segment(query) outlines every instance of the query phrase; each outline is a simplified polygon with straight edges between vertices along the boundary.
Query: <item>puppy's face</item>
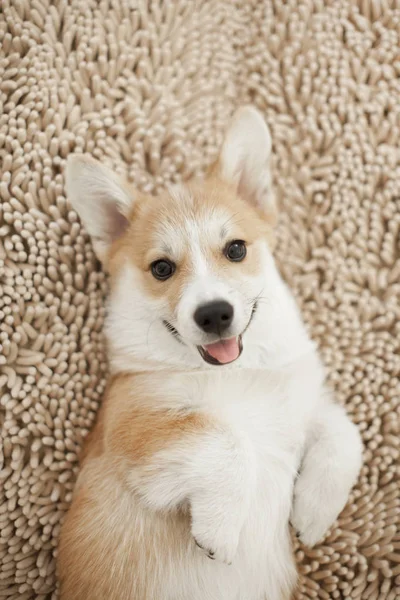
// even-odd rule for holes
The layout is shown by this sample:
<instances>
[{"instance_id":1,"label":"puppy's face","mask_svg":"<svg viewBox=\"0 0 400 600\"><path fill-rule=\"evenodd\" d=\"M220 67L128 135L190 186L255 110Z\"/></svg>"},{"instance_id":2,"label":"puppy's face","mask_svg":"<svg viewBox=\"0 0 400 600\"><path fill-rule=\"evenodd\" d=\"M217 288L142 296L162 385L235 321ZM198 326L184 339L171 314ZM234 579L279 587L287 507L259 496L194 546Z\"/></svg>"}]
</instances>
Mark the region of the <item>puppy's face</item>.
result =
<instances>
[{"instance_id":1,"label":"puppy's face","mask_svg":"<svg viewBox=\"0 0 400 600\"><path fill-rule=\"evenodd\" d=\"M160 198L143 198L133 211L126 231L120 241L116 243L111 254L109 265L116 289L126 287L125 295L135 298L135 304L145 305L149 339L152 343L157 344L158 329L154 322L161 324L176 343L198 351L199 359L214 365L225 364L236 360L242 351L244 342L243 335L250 324L257 307L257 298L262 295L270 230L267 222L237 196L229 186L212 177L204 183L177 187ZM128 293L128 280L134 281L133 289Z\"/></svg>"},{"instance_id":2,"label":"puppy's face","mask_svg":"<svg viewBox=\"0 0 400 600\"><path fill-rule=\"evenodd\" d=\"M236 117L229 131L220 157L206 181L171 188L158 198L142 196L119 183L103 166L74 158L68 165L67 182L69 195L93 237L95 248L110 272L112 288L109 308L108 333L112 353L119 358L114 362L122 368L176 366L215 368L236 361L246 350L246 333L251 327L268 283L268 270L271 265L272 223L274 215L273 199L270 188L268 161L270 149L268 130L254 109L242 109ZM246 147L253 144L259 152L252 160ZM74 203L78 179L81 201ZM88 198L93 196L92 206L87 209Z\"/></svg>"}]
</instances>

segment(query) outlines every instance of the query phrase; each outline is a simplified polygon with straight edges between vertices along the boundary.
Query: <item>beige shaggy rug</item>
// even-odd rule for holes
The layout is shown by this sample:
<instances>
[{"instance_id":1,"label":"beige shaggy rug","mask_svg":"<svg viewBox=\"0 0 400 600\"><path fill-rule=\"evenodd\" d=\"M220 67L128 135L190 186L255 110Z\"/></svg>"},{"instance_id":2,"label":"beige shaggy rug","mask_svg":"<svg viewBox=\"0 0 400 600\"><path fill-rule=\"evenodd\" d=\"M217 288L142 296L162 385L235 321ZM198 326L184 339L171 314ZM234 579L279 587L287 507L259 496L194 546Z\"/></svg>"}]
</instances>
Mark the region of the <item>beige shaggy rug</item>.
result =
<instances>
[{"instance_id":1,"label":"beige shaggy rug","mask_svg":"<svg viewBox=\"0 0 400 600\"><path fill-rule=\"evenodd\" d=\"M262 111L271 129L274 143L274 175L282 211L278 235L277 258L328 365L330 382L364 437L365 465L347 507L322 544L311 550L294 541L301 579L296 599L391 600L400 599L399 409L400 333L400 0L2 0L0 7L0 421L0 599L56 599L55 561L60 524L71 499L82 443L95 418L108 374L102 332L107 281L93 255L92 245L65 198L63 168L69 152L88 152L127 174L140 189L155 193L165 185L204 171L216 155L227 121L236 106L250 101Z\"/></svg>"}]
</instances>

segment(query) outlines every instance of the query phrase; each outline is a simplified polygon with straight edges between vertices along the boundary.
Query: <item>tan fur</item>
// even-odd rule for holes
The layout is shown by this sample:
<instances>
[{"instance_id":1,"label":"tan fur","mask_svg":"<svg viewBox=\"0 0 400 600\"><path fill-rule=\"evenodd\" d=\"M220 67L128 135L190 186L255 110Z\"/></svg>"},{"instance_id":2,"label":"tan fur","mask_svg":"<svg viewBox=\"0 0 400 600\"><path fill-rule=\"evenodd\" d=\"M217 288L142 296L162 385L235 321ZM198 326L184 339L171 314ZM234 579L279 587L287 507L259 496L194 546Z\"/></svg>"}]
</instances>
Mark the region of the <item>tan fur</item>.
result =
<instances>
[{"instance_id":1,"label":"tan fur","mask_svg":"<svg viewBox=\"0 0 400 600\"><path fill-rule=\"evenodd\" d=\"M111 387L106 401L105 412L106 425L104 429L104 436L105 450L113 456L125 458L136 464L151 460L152 456L178 439L182 439L186 435L192 435L212 427L211 419L202 414L196 413L174 414L156 407L152 410L143 409L143 401L156 404L158 399L148 391L148 375L128 376L115 377L115 382ZM162 377L151 375L154 388L162 389ZM161 381L157 382L158 377Z\"/></svg>"}]
</instances>

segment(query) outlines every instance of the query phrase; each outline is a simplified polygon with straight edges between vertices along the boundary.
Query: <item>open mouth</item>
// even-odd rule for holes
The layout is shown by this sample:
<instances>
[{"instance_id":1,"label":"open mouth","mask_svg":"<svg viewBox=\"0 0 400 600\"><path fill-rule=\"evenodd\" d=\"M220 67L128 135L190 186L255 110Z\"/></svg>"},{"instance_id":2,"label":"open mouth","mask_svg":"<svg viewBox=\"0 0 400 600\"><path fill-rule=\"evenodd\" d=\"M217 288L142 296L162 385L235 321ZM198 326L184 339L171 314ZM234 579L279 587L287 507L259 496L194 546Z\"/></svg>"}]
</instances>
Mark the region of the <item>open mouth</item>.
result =
<instances>
[{"instance_id":1,"label":"open mouth","mask_svg":"<svg viewBox=\"0 0 400 600\"><path fill-rule=\"evenodd\" d=\"M197 347L204 361L213 365L225 365L234 362L241 354L243 349L242 336L240 336L227 339L223 339L211 344Z\"/></svg>"},{"instance_id":2,"label":"open mouth","mask_svg":"<svg viewBox=\"0 0 400 600\"><path fill-rule=\"evenodd\" d=\"M238 359L243 350L243 345L242 336L248 329L252 321L258 307L257 299L253 305L249 321L241 335L226 339L221 339L216 342L197 347L198 351L205 362L217 366L231 363ZM184 343L178 331L170 322L163 320L163 323L166 328L177 341Z\"/></svg>"}]
</instances>

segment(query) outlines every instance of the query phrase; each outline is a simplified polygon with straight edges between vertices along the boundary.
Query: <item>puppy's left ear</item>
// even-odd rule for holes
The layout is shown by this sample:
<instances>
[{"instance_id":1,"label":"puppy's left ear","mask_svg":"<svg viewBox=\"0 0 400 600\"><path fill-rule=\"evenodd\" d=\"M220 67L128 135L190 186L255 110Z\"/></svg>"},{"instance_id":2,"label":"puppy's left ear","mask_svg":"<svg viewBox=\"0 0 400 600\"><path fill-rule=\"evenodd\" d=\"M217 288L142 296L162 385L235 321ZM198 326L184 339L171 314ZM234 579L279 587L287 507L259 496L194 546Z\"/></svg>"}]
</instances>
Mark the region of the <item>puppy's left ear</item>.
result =
<instances>
[{"instance_id":1,"label":"puppy's left ear","mask_svg":"<svg viewBox=\"0 0 400 600\"><path fill-rule=\"evenodd\" d=\"M226 182L233 186L238 195L258 209L271 221L275 221L277 216L277 209L271 183L270 163L271 147L271 139L268 127L260 113L254 107L246 106L237 110L226 133L221 152L217 162L213 169L213 173Z\"/></svg>"},{"instance_id":2,"label":"puppy's left ear","mask_svg":"<svg viewBox=\"0 0 400 600\"><path fill-rule=\"evenodd\" d=\"M71 154L67 159L66 172L66 189L68 198L74 208L79 215L88 232L91 236L95 252L102 263L106 265L109 251L114 241L123 235L129 224L128 217L135 200L124 183L109 169L94 159Z\"/></svg>"}]
</instances>

